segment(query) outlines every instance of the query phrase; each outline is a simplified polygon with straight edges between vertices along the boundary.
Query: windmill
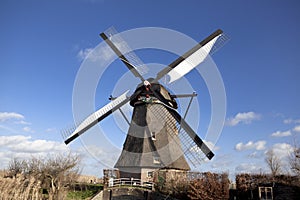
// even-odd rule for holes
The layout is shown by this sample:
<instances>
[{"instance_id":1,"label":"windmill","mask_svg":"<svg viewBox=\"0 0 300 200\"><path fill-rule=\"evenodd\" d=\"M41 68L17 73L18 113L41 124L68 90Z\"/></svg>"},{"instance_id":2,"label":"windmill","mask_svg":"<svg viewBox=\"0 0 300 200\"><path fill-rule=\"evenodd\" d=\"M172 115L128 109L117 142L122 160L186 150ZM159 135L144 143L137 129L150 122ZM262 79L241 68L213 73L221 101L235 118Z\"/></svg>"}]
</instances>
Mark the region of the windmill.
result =
<instances>
[{"instance_id":1,"label":"windmill","mask_svg":"<svg viewBox=\"0 0 300 200\"><path fill-rule=\"evenodd\" d=\"M128 90L118 97L110 97L111 102L86 118L72 131L64 135L66 144L68 144L92 127L107 117L118 109L124 117L121 107L128 103L133 107L133 113L131 121L127 120L130 126L125 140L121 154L115 165L120 171L121 177L129 177L142 178L146 172L162 168L181 170L186 171L190 170L189 162L196 166L200 164L204 158L212 159L214 154L205 143L195 132L181 115L177 111L177 105L176 98L193 98L197 94L181 94L173 95L158 81L167 76L170 78L169 82L175 81L189 72L204 61L207 56L212 54L221 46L226 42L226 38L222 30L218 30L192 48L158 73L155 78L144 79L142 70L146 67L137 56L131 51L126 43L112 27L100 35L135 77L142 81L131 96ZM124 53L124 47L130 53Z\"/></svg>"}]
</instances>

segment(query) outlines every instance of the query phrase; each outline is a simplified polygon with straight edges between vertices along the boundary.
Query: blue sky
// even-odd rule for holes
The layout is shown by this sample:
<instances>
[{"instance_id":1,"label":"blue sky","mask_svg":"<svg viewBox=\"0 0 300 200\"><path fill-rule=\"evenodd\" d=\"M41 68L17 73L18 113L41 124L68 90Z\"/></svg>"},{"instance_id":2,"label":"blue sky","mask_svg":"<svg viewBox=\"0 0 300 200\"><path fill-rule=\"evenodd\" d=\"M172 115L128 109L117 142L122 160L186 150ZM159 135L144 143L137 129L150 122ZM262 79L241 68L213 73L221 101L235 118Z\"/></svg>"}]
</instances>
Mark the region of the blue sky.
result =
<instances>
[{"instance_id":1,"label":"blue sky","mask_svg":"<svg viewBox=\"0 0 300 200\"><path fill-rule=\"evenodd\" d=\"M77 73L82 62L82 52L86 52L102 42L99 34L113 25L119 32L142 27L163 27L181 32L199 42L220 27L230 37L230 41L212 57L218 67L226 89L227 107L226 124L216 145L216 156L214 160L203 165L202 170L227 171L233 174L245 171L257 172L262 170L267 171L263 156L267 150L272 148L284 161L294 139L298 137L300 130L300 97L298 93L300 88L300 63L299 59L300 29L300 3L296 1L210 1L133 1L80 0L70 1L14 1L3 0L0 4L0 92L0 129L1 137L0 146L1 168L5 167L10 158L34 155L43 155L49 152L60 152L66 150L59 131L73 123L72 104L72 92ZM150 51L139 54L144 63L155 62L165 64L172 62L177 56L163 55ZM95 159L84 153L87 165L84 166L84 172L100 176L102 165ZM206 122L210 116L205 111L210 107L209 94L205 91L197 97L203 111L201 118L205 123L198 128L207 126ZM107 102L110 86L103 84L97 88L95 108L99 108ZM108 77L121 77L126 70L121 62L115 61L106 73ZM74 151L84 152L80 142L76 141L70 148ZM192 82L197 82L192 72L185 77ZM120 138L116 135L117 145L121 145L124 134ZM103 87L108 91L101 93ZM118 128L109 126L113 131ZM116 71L114 67L123 68ZM103 124L103 129L109 128Z\"/></svg>"}]
</instances>

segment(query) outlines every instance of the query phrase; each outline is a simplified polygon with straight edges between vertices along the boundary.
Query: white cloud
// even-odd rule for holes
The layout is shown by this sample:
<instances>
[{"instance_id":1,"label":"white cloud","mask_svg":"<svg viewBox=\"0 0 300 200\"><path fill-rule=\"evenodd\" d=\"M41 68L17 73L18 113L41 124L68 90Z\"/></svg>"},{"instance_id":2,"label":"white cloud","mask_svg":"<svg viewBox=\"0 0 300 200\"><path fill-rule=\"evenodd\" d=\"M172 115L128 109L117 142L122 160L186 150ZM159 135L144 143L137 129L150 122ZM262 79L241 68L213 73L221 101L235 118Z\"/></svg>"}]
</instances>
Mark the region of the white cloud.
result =
<instances>
[{"instance_id":1,"label":"white cloud","mask_svg":"<svg viewBox=\"0 0 300 200\"><path fill-rule=\"evenodd\" d=\"M6 168L10 160L13 158L28 159L33 157L31 156L38 157L45 157L53 153L64 153L69 152L69 151L68 147L64 144L60 142L44 140L34 140L30 137L32 136L16 135L12 135L14 136L0 136L0 169L2 169Z\"/></svg>"},{"instance_id":2,"label":"white cloud","mask_svg":"<svg viewBox=\"0 0 300 200\"><path fill-rule=\"evenodd\" d=\"M62 151L67 150L66 145L65 145L62 143L57 142L53 141L41 140L33 140L35 141L26 140L18 145L14 145L9 147L12 151L17 152L25 152L34 153L43 152Z\"/></svg>"},{"instance_id":3,"label":"white cloud","mask_svg":"<svg viewBox=\"0 0 300 200\"><path fill-rule=\"evenodd\" d=\"M212 161L211 167L214 169L220 169L220 171L228 169L228 168L233 162L232 157L233 159L233 156L229 154L217 154L213 160Z\"/></svg>"},{"instance_id":4,"label":"white cloud","mask_svg":"<svg viewBox=\"0 0 300 200\"><path fill-rule=\"evenodd\" d=\"M92 157L98 161L100 163L107 168L113 168L121 152L121 149L118 150L116 149L113 150L103 149L104 147L97 146L93 145L86 145L82 147L77 151L83 156L81 157Z\"/></svg>"},{"instance_id":5,"label":"white cloud","mask_svg":"<svg viewBox=\"0 0 300 200\"><path fill-rule=\"evenodd\" d=\"M7 120L14 119L24 119L24 116L18 113L12 112L0 112L0 123L2 120L2 122Z\"/></svg>"},{"instance_id":6,"label":"white cloud","mask_svg":"<svg viewBox=\"0 0 300 200\"><path fill-rule=\"evenodd\" d=\"M55 132L56 130L56 128L48 128L44 131L49 132Z\"/></svg>"},{"instance_id":7,"label":"white cloud","mask_svg":"<svg viewBox=\"0 0 300 200\"><path fill-rule=\"evenodd\" d=\"M245 113L240 113L236 114L236 116L232 118L227 119L226 124L226 125L231 126L235 126L239 124L240 123L249 124L254 120L258 120L260 119L260 115L253 112L243 112Z\"/></svg>"},{"instance_id":8,"label":"white cloud","mask_svg":"<svg viewBox=\"0 0 300 200\"><path fill-rule=\"evenodd\" d=\"M9 127L5 126L4 126L0 124L0 129L3 129L9 132L13 133L17 133L19 132Z\"/></svg>"},{"instance_id":9,"label":"white cloud","mask_svg":"<svg viewBox=\"0 0 300 200\"><path fill-rule=\"evenodd\" d=\"M23 131L30 133L34 133L34 129L33 131L30 127L27 126L23 128Z\"/></svg>"},{"instance_id":10,"label":"white cloud","mask_svg":"<svg viewBox=\"0 0 300 200\"><path fill-rule=\"evenodd\" d=\"M289 124L292 123L292 119L286 119L282 122L285 124Z\"/></svg>"},{"instance_id":11,"label":"white cloud","mask_svg":"<svg viewBox=\"0 0 300 200\"><path fill-rule=\"evenodd\" d=\"M298 132L300 132L300 125L296 126L295 126L293 130L293 131Z\"/></svg>"},{"instance_id":12,"label":"white cloud","mask_svg":"<svg viewBox=\"0 0 300 200\"><path fill-rule=\"evenodd\" d=\"M262 141L252 142L254 141L249 141L249 142L245 144L241 143L243 142L236 144L235 148L237 151L241 151L253 149L258 150L263 150L267 147L265 147L266 143L266 141L260 140Z\"/></svg>"},{"instance_id":13,"label":"white cloud","mask_svg":"<svg viewBox=\"0 0 300 200\"><path fill-rule=\"evenodd\" d=\"M242 163L238 165L235 169L236 173L258 173L262 172L263 169L261 165L260 164L250 163Z\"/></svg>"},{"instance_id":14,"label":"white cloud","mask_svg":"<svg viewBox=\"0 0 300 200\"><path fill-rule=\"evenodd\" d=\"M81 61L87 58L87 57L93 50L93 48L85 48L87 49L82 49L78 52L77 57L80 61Z\"/></svg>"},{"instance_id":15,"label":"white cloud","mask_svg":"<svg viewBox=\"0 0 300 200\"><path fill-rule=\"evenodd\" d=\"M275 143L271 148L264 152L264 157L266 157L266 154L271 150L273 151L275 156L280 160L280 163L282 167L282 170L287 173L290 173L290 155L294 148L293 147L293 146L287 143Z\"/></svg>"},{"instance_id":16,"label":"white cloud","mask_svg":"<svg viewBox=\"0 0 300 200\"><path fill-rule=\"evenodd\" d=\"M300 123L300 119L294 119L288 118L290 119L286 119L282 122L286 124L290 124L295 123L295 124Z\"/></svg>"},{"instance_id":17,"label":"white cloud","mask_svg":"<svg viewBox=\"0 0 300 200\"><path fill-rule=\"evenodd\" d=\"M19 120L21 121L16 121L15 124L29 125L30 125L32 124L23 120Z\"/></svg>"},{"instance_id":18,"label":"white cloud","mask_svg":"<svg viewBox=\"0 0 300 200\"><path fill-rule=\"evenodd\" d=\"M289 155L293 150L293 146L287 143L277 143L272 146L272 149L276 156L281 159L286 159L290 156Z\"/></svg>"},{"instance_id":19,"label":"white cloud","mask_svg":"<svg viewBox=\"0 0 300 200\"><path fill-rule=\"evenodd\" d=\"M5 147L11 145L18 144L30 139L31 137L32 136L16 135L14 136L0 136L0 147Z\"/></svg>"},{"instance_id":20,"label":"white cloud","mask_svg":"<svg viewBox=\"0 0 300 200\"><path fill-rule=\"evenodd\" d=\"M213 151L217 151L221 148L218 146L216 146L210 141L203 140L206 145Z\"/></svg>"},{"instance_id":21,"label":"white cloud","mask_svg":"<svg viewBox=\"0 0 300 200\"><path fill-rule=\"evenodd\" d=\"M5 149L8 151L16 152L21 153L29 153L46 152L50 152L63 151L67 150L67 146L62 143L54 141L40 140L32 140L31 136L17 135L13 135L15 136L0 136L0 149Z\"/></svg>"},{"instance_id":22,"label":"white cloud","mask_svg":"<svg viewBox=\"0 0 300 200\"><path fill-rule=\"evenodd\" d=\"M272 137L285 137L293 135L292 134L290 130L286 131L277 131L271 134Z\"/></svg>"},{"instance_id":23,"label":"white cloud","mask_svg":"<svg viewBox=\"0 0 300 200\"><path fill-rule=\"evenodd\" d=\"M81 61L87 59L88 59L93 62L100 61L106 61L110 60L114 55L115 57L115 53L111 50L109 46L105 45L106 46L100 45L102 46L98 46L95 48L87 48L79 50L79 51L77 54L77 58Z\"/></svg>"},{"instance_id":24,"label":"white cloud","mask_svg":"<svg viewBox=\"0 0 300 200\"><path fill-rule=\"evenodd\" d=\"M263 157L263 152L259 152L255 151L251 153L248 155L248 159L249 158L259 159Z\"/></svg>"}]
</instances>

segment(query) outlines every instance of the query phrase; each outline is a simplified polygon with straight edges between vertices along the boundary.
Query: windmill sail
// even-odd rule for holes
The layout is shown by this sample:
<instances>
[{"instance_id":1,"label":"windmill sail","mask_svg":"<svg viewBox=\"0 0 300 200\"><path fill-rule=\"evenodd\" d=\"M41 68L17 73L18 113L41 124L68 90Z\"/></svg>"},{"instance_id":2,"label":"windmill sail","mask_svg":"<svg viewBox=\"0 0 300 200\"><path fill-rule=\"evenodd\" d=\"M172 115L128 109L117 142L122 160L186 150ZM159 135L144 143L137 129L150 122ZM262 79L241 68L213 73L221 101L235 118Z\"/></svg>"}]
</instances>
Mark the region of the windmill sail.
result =
<instances>
[{"instance_id":1,"label":"windmill sail","mask_svg":"<svg viewBox=\"0 0 300 200\"><path fill-rule=\"evenodd\" d=\"M177 112L177 111L162 103L166 107L169 112L165 112L161 109L154 109L158 107L154 107L150 111L158 120L166 123L168 127L174 127L174 129L179 131L173 131L167 132L174 138L179 137L180 141L177 145L181 148L185 156L195 167L200 165L206 157L211 160L214 154L209 148L203 141L193 130L187 123Z\"/></svg>"},{"instance_id":2,"label":"windmill sail","mask_svg":"<svg viewBox=\"0 0 300 200\"><path fill-rule=\"evenodd\" d=\"M132 50L126 42L116 30L113 26L104 32L100 34L100 35L105 41L112 49L117 55L121 60L135 76L140 78L143 82L144 81L143 77L141 76L148 72L148 68L146 66L141 60Z\"/></svg>"},{"instance_id":3,"label":"windmill sail","mask_svg":"<svg viewBox=\"0 0 300 200\"><path fill-rule=\"evenodd\" d=\"M130 99L127 95L129 91L130 90L128 90L117 98L100 109L86 118L83 122L79 124L79 125L75 130L71 132L70 136L65 140L65 144L67 144L69 143L86 131L96 124L101 121L105 118L111 114L116 110L127 103Z\"/></svg>"},{"instance_id":4,"label":"windmill sail","mask_svg":"<svg viewBox=\"0 0 300 200\"><path fill-rule=\"evenodd\" d=\"M228 38L223 32L223 31L219 29L212 34L204 40L199 43L190 50L170 64L164 69L157 74L156 80L158 80L163 77L163 76L168 75L170 79L169 83L173 82L180 78L189 72L201 63L206 59L208 55L211 55L224 45Z\"/></svg>"}]
</instances>

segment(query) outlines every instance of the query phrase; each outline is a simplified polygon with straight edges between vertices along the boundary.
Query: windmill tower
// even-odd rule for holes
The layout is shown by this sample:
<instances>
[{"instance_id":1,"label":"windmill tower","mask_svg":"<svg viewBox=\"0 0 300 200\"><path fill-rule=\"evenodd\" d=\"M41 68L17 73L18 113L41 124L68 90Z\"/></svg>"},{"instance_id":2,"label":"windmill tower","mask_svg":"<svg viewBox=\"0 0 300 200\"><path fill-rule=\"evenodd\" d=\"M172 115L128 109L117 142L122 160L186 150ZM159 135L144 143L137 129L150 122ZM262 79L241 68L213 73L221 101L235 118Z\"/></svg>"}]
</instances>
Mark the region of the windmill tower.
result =
<instances>
[{"instance_id":1,"label":"windmill tower","mask_svg":"<svg viewBox=\"0 0 300 200\"><path fill-rule=\"evenodd\" d=\"M175 109L177 108L177 104L175 100L163 86L157 83L151 83L146 81L144 85L139 86L136 90L130 103L134 108L132 118L125 142L124 141L123 149L119 158L115 165L120 171L120 177L132 177L144 180L148 177L151 172L157 169L163 168L181 170L191 170L184 156L180 143L175 119L169 116L167 110L158 98L153 94L153 90L158 94L166 101L168 101L170 106ZM160 118L158 115L164 116Z\"/></svg>"},{"instance_id":2,"label":"windmill tower","mask_svg":"<svg viewBox=\"0 0 300 200\"><path fill-rule=\"evenodd\" d=\"M214 154L177 111L177 105L176 98L185 97L192 97L196 94L185 95L171 95L168 91L158 80L167 75L170 77L170 81L175 81L189 72L205 60L208 55L214 53L227 40L222 31L218 30L180 57L160 71L155 78L144 79L135 62L142 62L134 53L127 50L130 54L126 53L122 53L124 47L120 48L120 43L126 44L114 29L110 29L100 35L135 77L139 78L141 81L132 95L128 96L128 91L116 98L111 98L111 102L88 117L73 131L66 135L65 144L69 143L115 111L121 109L121 107L128 103L133 107L133 113L126 139L120 156L115 165L120 171L120 176L122 177L145 179L148 173L161 168L187 171L190 170L189 163L197 166L201 163L204 157L211 159Z\"/></svg>"}]
</instances>

